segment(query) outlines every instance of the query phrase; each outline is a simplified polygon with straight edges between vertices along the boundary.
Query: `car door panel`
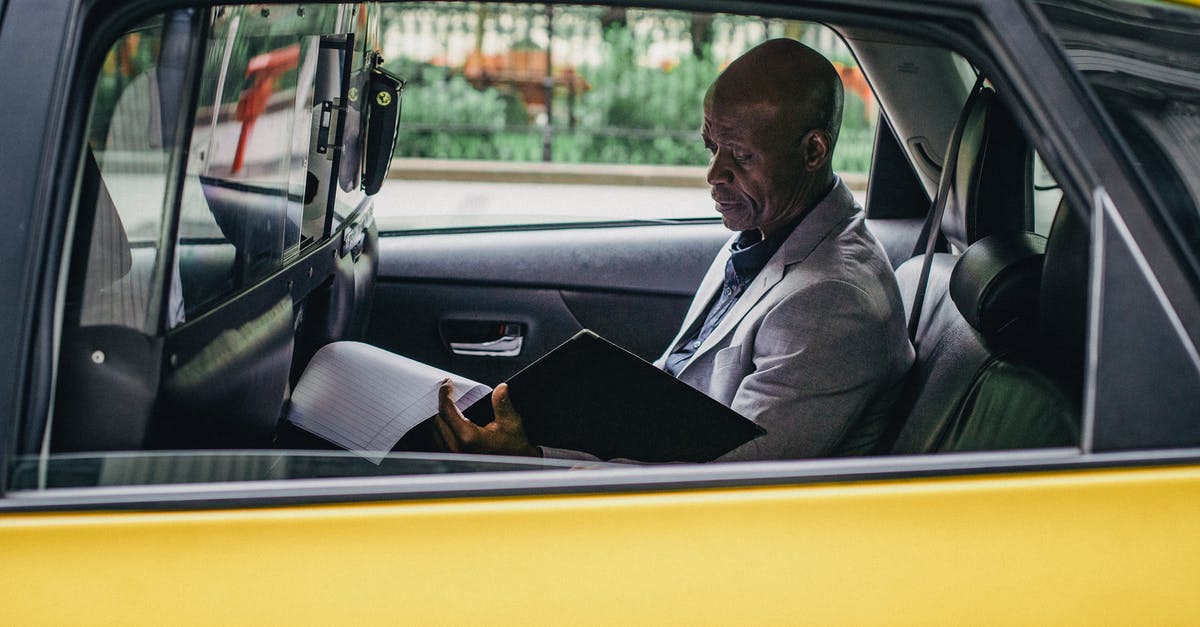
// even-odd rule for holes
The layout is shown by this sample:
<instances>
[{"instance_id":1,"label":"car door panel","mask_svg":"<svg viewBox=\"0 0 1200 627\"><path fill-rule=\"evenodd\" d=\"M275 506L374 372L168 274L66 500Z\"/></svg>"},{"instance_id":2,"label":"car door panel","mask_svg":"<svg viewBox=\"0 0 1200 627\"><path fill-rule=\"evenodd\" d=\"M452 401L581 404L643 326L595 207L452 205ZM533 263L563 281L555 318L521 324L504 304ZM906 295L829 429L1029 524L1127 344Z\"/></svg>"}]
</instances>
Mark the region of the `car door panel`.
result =
<instances>
[{"instance_id":1,"label":"car door panel","mask_svg":"<svg viewBox=\"0 0 1200 627\"><path fill-rule=\"evenodd\" d=\"M1188 466L1116 470L1096 470L714 490L391 502L231 510L7 515L0 523L0 577L20 585L4 606L12 624L62 624L99 613L116 624L298 623L515 624L545 623L616 624L1190 624L1200 611L1193 566L1200 557L1200 539L1190 531L1200 524L1200 467Z\"/></svg>"},{"instance_id":2,"label":"car door panel","mask_svg":"<svg viewBox=\"0 0 1200 627\"><path fill-rule=\"evenodd\" d=\"M656 358L673 336L704 273L729 232L716 223L705 223L394 236L381 238L379 276L367 339L370 343L490 384L503 380L583 328L588 328L648 360ZM521 353L512 357L459 356L450 351L451 329L464 321L494 324L499 338L505 325L514 325L522 337Z\"/></svg>"}]
</instances>

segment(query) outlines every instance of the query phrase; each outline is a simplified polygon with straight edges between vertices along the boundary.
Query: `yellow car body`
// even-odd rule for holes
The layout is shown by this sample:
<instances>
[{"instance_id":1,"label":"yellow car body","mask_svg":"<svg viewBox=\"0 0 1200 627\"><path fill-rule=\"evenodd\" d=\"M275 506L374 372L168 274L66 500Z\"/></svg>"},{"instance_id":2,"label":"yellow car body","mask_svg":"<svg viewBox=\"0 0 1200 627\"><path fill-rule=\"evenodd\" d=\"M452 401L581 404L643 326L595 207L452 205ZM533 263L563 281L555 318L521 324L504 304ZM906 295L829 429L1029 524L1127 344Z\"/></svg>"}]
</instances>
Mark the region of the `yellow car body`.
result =
<instances>
[{"instance_id":1,"label":"yellow car body","mask_svg":"<svg viewBox=\"0 0 1200 627\"><path fill-rule=\"evenodd\" d=\"M1200 466L1113 469L645 493L477 498L193 511L33 513L6 515L0 522L3 579L10 590L4 613L11 624L210 624L761 624L1184 625L1200 614L1195 566L1200 558Z\"/></svg>"}]
</instances>

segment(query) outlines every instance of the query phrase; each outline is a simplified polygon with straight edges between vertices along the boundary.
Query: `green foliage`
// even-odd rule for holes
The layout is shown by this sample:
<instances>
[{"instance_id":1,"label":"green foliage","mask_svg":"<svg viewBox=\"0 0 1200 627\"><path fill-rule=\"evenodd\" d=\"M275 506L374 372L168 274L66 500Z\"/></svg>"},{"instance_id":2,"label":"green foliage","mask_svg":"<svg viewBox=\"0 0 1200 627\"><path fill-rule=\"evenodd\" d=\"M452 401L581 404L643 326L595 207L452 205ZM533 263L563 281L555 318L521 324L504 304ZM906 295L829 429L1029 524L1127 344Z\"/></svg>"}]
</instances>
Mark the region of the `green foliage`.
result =
<instances>
[{"instance_id":1,"label":"green foliage","mask_svg":"<svg viewBox=\"0 0 1200 627\"><path fill-rule=\"evenodd\" d=\"M838 142L834 152L833 165L834 170L838 172L846 172L865 173L869 171L874 139L874 127L850 128L844 125L839 135Z\"/></svg>"},{"instance_id":2,"label":"green foliage","mask_svg":"<svg viewBox=\"0 0 1200 627\"><path fill-rule=\"evenodd\" d=\"M842 134L848 130L861 129L865 129L873 127L874 119L868 119L866 115L866 106L861 97L854 93L846 92L844 99L842 129Z\"/></svg>"},{"instance_id":3,"label":"green foliage","mask_svg":"<svg viewBox=\"0 0 1200 627\"><path fill-rule=\"evenodd\" d=\"M704 165L709 157L699 137L702 97L719 70L711 55L688 55L671 68L643 67L637 61L645 52L626 27L610 27L605 33L606 62L576 69L590 87L574 96L574 103L565 89L558 90L553 106L552 158L556 162L679 165ZM402 76L412 77L407 88L396 156L411 157L521 161L541 161L546 128L532 124L519 100L495 87L478 90L460 76L442 68L401 61L396 68ZM864 118L862 100L848 93L843 127L833 166L839 171L864 172L869 168L874 123Z\"/></svg>"},{"instance_id":4,"label":"green foliage","mask_svg":"<svg viewBox=\"0 0 1200 627\"><path fill-rule=\"evenodd\" d=\"M635 59L643 52L627 28L610 28L604 38L610 51L608 63L583 68L582 73L592 88L579 96L575 109L578 128L592 131L579 133L580 161L599 162L677 164L701 164L708 159L699 135L702 117L700 104L707 87L719 71L712 61L688 55L676 66L668 69L639 66Z\"/></svg>"},{"instance_id":5,"label":"green foliage","mask_svg":"<svg viewBox=\"0 0 1200 627\"><path fill-rule=\"evenodd\" d=\"M509 124L513 99L493 89L477 90L460 75L452 74L445 68L407 64L400 74L416 77L405 90L401 124L397 144L397 156L462 159L510 159L511 151L506 151L498 139Z\"/></svg>"},{"instance_id":6,"label":"green foliage","mask_svg":"<svg viewBox=\"0 0 1200 627\"><path fill-rule=\"evenodd\" d=\"M577 113L580 124L586 128L648 129L692 132L697 138L701 122L701 99L708 86L718 73L718 69L713 62L688 55L675 67L668 69L644 67L635 62L641 51L626 28L611 28L605 38L610 54L608 63L583 68L582 73L592 87L578 98Z\"/></svg>"}]
</instances>

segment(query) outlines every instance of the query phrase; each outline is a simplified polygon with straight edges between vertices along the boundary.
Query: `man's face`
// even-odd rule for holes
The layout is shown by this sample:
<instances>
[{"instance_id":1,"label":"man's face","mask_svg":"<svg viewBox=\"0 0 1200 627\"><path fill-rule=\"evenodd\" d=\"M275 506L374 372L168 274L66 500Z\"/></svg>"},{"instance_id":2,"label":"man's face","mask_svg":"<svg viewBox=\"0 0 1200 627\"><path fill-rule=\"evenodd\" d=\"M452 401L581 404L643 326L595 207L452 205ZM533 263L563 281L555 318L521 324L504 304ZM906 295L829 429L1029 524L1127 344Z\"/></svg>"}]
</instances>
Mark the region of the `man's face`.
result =
<instances>
[{"instance_id":1,"label":"man's face","mask_svg":"<svg viewBox=\"0 0 1200 627\"><path fill-rule=\"evenodd\" d=\"M771 103L728 103L711 95L704 101L704 121L702 137L711 154L707 178L716 207L728 229L739 231L758 229L766 236L788 223L804 211L803 200L815 178L813 173L805 170L802 147L805 129L782 123L779 106Z\"/></svg>"}]
</instances>

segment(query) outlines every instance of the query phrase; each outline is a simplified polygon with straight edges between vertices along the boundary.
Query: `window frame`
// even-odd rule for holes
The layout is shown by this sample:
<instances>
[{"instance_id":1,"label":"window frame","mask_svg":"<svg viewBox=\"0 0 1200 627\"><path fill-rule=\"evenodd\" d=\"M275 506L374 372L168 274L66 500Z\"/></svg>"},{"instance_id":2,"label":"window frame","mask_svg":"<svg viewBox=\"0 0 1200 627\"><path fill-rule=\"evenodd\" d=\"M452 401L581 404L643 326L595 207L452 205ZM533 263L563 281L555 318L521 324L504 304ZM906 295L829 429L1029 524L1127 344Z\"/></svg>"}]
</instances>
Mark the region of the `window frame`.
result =
<instances>
[{"instance_id":1,"label":"window frame","mask_svg":"<svg viewBox=\"0 0 1200 627\"><path fill-rule=\"evenodd\" d=\"M76 492L12 493L0 501L2 511L113 508L175 508L265 506L293 503L528 494L670 490L844 481L924 478L945 475L1096 469L1120 466L1195 464L1200 462L1200 449L1150 449L1119 453L1095 453L1086 439L1082 448L829 460L810 460L565 472L348 480L308 480L246 484L177 485L142 488L90 488ZM27 244L36 262L5 270L18 298L3 307L20 312L15 342L0 347L0 364L0 385L11 386L9 417L0 421L5 444L0 454L0 480L5 480L18 420L46 411L51 397L57 317L37 315L60 307L61 253L68 246L72 189L76 190L85 114L52 97L62 93L90 94L103 52L126 26L153 13L186 5L172 0L148 0L131 6L67 1L45 12L29 3L8 6L4 27L31 17L21 27L35 33L37 23L48 27L39 40L62 45L61 70L51 78L26 69L17 73L43 89L19 108L44 123L28 132L59 138L45 147L37 181L0 184L30 214L16 216L35 225ZM905 32L924 27L924 34L971 57L988 61L983 69L1003 92L1030 97L1014 110L1024 129L1033 137L1063 186L1069 202L1090 209L1089 191L1104 181L1130 232L1145 252L1146 267L1161 281L1176 312L1200 316L1196 286L1190 285L1167 245L1152 210L1139 194L1124 158L1106 137L1095 106L1047 32L1037 30L1038 16L1028 5L991 4L981 7L965 0L939 16L921 8L899 7L883 19L868 11L852 19ZM856 7L818 4L809 7L744 5L714 2L704 7L826 22L844 21ZM7 28L0 43L0 61L21 56ZM1039 79L1063 83L1065 92L1041 93L1033 88ZM0 166L19 167L23 153L0 153ZM1001 24L1020 32L999 42L991 32ZM1184 326L1194 342L1200 325ZM1074 116L1083 120L1073 126L1062 124ZM1046 63L1028 63L1031 54ZM1085 425L1095 418L1090 412L1084 416ZM898 14L914 18L901 23Z\"/></svg>"},{"instance_id":2,"label":"window frame","mask_svg":"<svg viewBox=\"0 0 1200 627\"><path fill-rule=\"evenodd\" d=\"M588 187L633 189L661 187L647 180L653 176L642 171L646 168L660 170L664 181L662 188L694 190L698 198L708 199L708 187L704 180L706 164L628 164L609 161L525 161L503 158L488 159L474 158L459 160L442 157L401 156L395 159L406 163L393 167L391 176L404 184L441 183L483 183L569 185L581 184ZM632 209L622 208L621 215L610 218L603 212L578 217L549 210L531 212L508 223L509 215L487 213L439 216L431 220L432 213L375 212L381 236L583 228L654 224L688 224L700 222L718 223L720 218L706 209L689 209L688 215L639 214ZM704 6L688 7L655 6L651 4L630 7L712 16L719 14L738 14L734 11L707 10ZM827 24L814 20L797 20L837 40L847 55L854 56L842 34ZM850 131L865 130L871 139L868 151L874 154L877 126L884 118L877 113L866 129L849 129L843 124L843 137ZM486 4L533 9L541 4L527 1L517 3L491 2ZM869 177L872 157L865 172L838 172L849 185L849 177ZM628 129L648 134L684 132L677 129L639 129ZM695 147L701 148L699 121L693 132ZM434 3L420 2L412 10L418 14ZM563 1L548 4L569 7L587 3ZM401 118L399 143L404 143L406 123ZM413 84L408 89L418 95L425 85ZM554 132L569 137L575 132L561 129ZM396 174L398 170L412 172L411 178ZM872 105L879 111L878 101L872 92ZM850 186L857 196L867 191ZM626 167L636 168L634 172L616 171ZM752 19L767 16L744 14ZM530 126L526 132L533 133L538 127ZM425 195L420 193L415 199L424 201ZM447 173L444 179L437 176L439 171ZM506 127L505 131L520 132ZM852 98L848 89L846 99Z\"/></svg>"},{"instance_id":3,"label":"window frame","mask_svg":"<svg viewBox=\"0 0 1200 627\"><path fill-rule=\"evenodd\" d=\"M748 489L784 486L815 486L833 483L892 482L1037 473L1065 473L1122 469L1192 466L1200 463L1200 448L1157 451L1148 456L1146 451L1082 454L1075 448L809 460L746 462L730 464L689 464L595 469L553 470L324 479L295 479L266 481L75 488L10 492L0 501L0 513L103 510L178 510L266 508L300 505L490 498L525 496L609 495L739 488Z\"/></svg>"}]
</instances>

